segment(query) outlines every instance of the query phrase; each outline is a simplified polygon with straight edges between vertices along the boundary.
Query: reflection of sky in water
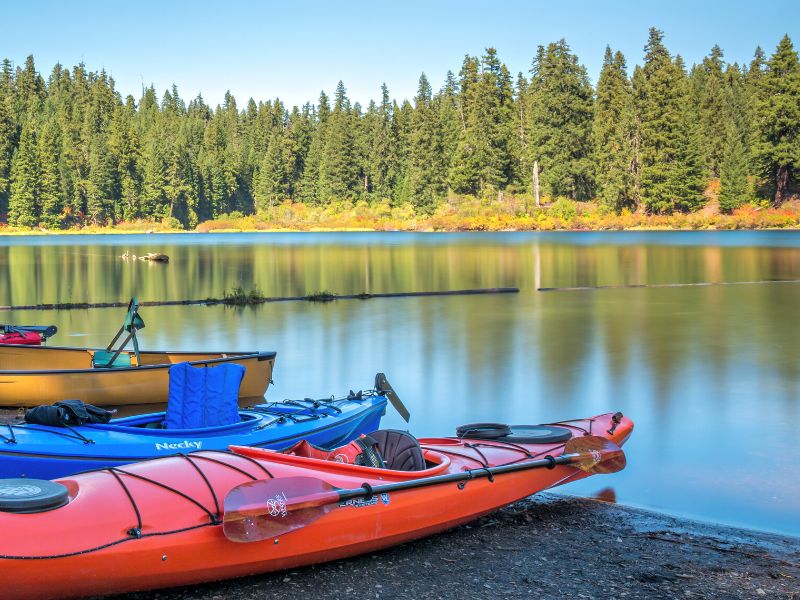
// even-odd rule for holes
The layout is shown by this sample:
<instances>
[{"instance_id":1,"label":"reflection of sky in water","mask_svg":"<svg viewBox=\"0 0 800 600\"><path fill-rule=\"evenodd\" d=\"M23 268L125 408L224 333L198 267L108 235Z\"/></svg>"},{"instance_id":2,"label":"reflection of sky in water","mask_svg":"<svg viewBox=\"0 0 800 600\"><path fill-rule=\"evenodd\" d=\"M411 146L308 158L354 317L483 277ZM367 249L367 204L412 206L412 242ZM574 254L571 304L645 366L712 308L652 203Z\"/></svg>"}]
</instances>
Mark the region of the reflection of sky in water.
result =
<instances>
[{"instance_id":1,"label":"reflection of sky in water","mask_svg":"<svg viewBox=\"0 0 800 600\"><path fill-rule=\"evenodd\" d=\"M517 285L523 292L513 296L416 298L339 302L331 304L281 303L252 308L196 307L145 308L142 345L149 348L272 349L279 351L271 397L319 396L371 385L374 372L384 370L413 414L411 427L418 435L441 435L468 421L544 422L620 409L636 420L637 429L628 447L629 467L621 474L574 483L563 491L588 494L612 485L619 501L714 520L800 535L800 465L796 452L800 374L798 304L800 285L761 285L702 288L619 289L590 292L536 293L538 273L540 286L800 279L800 235L784 232L647 233L642 232L577 234L289 234L9 238L0 240L0 304L124 299L134 292L143 300L217 297L234 285L257 286L268 296L303 294L326 289L336 292L432 290ZM7 313L7 322L54 323L61 329L54 343L102 345L116 332L123 311L102 309L85 311ZM130 264L116 258L126 250L136 254L161 250L172 256L170 265ZM385 425L403 426L391 411Z\"/></svg>"}]
</instances>

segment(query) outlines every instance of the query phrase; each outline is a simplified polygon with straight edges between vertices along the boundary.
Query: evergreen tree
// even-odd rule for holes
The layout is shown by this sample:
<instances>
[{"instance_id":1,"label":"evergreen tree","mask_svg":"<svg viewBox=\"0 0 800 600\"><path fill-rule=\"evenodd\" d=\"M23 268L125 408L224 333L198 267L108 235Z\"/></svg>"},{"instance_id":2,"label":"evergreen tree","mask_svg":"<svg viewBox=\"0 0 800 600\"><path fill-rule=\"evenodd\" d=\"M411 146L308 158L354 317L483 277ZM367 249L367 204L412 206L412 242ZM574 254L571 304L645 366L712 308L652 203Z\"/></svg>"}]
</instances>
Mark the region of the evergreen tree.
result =
<instances>
[{"instance_id":1,"label":"evergreen tree","mask_svg":"<svg viewBox=\"0 0 800 600\"><path fill-rule=\"evenodd\" d=\"M511 171L509 150L510 122L502 117L510 118L510 82L505 76L494 49L489 48L481 61L473 57L466 56L461 71L461 89L459 109L462 120L462 129L452 162L449 177L451 186L455 192L475 194L482 192L487 188L498 189L506 185Z\"/></svg>"},{"instance_id":2,"label":"evergreen tree","mask_svg":"<svg viewBox=\"0 0 800 600\"><path fill-rule=\"evenodd\" d=\"M635 161L634 148L634 120L631 83L627 76L625 57L619 52L613 53L607 45L603 65L598 82L592 133L593 137L596 172L597 196L600 202L617 211L634 204L633 169Z\"/></svg>"},{"instance_id":3,"label":"evergreen tree","mask_svg":"<svg viewBox=\"0 0 800 600\"><path fill-rule=\"evenodd\" d=\"M38 201L41 207L41 221L47 228L57 228L63 225L63 215L65 204L65 197L60 166L61 147L60 136L60 128L57 121L49 120L44 126L38 141L38 158L40 167L39 194Z\"/></svg>"},{"instance_id":4,"label":"evergreen tree","mask_svg":"<svg viewBox=\"0 0 800 600\"><path fill-rule=\"evenodd\" d=\"M722 212L728 212L752 199L752 190L749 182L751 158L750 148L751 130L748 120L749 112L745 78L736 65L729 65L725 75L726 79L725 85L723 110L725 119L726 134L720 171L719 205Z\"/></svg>"},{"instance_id":5,"label":"evergreen tree","mask_svg":"<svg viewBox=\"0 0 800 600\"><path fill-rule=\"evenodd\" d=\"M254 193L257 209L263 210L289 197L290 179L290 149L284 132L277 128L273 133L266 152L255 179L255 188Z\"/></svg>"},{"instance_id":6,"label":"evergreen tree","mask_svg":"<svg viewBox=\"0 0 800 600\"><path fill-rule=\"evenodd\" d=\"M412 203L418 208L429 213L434 207L437 199L441 198L446 191L447 166L444 154L444 142L442 128L437 114L432 107L432 89L424 72L420 78L411 122L412 128L410 140L408 172L408 193Z\"/></svg>"},{"instance_id":7,"label":"evergreen tree","mask_svg":"<svg viewBox=\"0 0 800 600\"><path fill-rule=\"evenodd\" d=\"M701 64L692 69L690 88L691 88L691 99L690 110L694 112L700 138L702 157L707 177L719 177L726 136L726 112L725 108L726 88L723 53L719 46L715 45L708 56L704 58Z\"/></svg>"},{"instance_id":8,"label":"evergreen tree","mask_svg":"<svg viewBox=\"0 0 800 600\"><path fill-rule=\"evenodd\" d=\"M766 71L761 79L758 104L759 142L756 150L762 174L770 183L774 191L774 204L778 206L787 199L790 185L796 176L795 171L800 165L800 65L797 54L789 37L784 36L768 62Z\"/></svg>"},{"instance_id":9,"label":"evergreen tree","mask_svg":"<svg viewBox=\"0 0 800 600\"><path fill-rule=\"evenodd\" d=\"M702 201L702 174L700 170L699 143L698 134L691 115L692 108L683 63L679 58L672 59L663 43L663 33L651 27L648 42L645 48L645 65L635 74L633 82L635 108L638 116L638 144L639 182L641 198L649 211L662 213L676 210L686 210L699 205Z\"/></svg>"},{"instance_id":10,"label":"evergreen tree","mask_svg":"<svg viewBox=\"0 0 800 600\"><path fill-rule=\"evenodd\" d=\"M12 160L11 173L11 194L9 206L9 224L20 227L33 227L39 224L39 188L40 174L34 116L30 115L22 129L19 146Z\"/></svg>"},{"instance_id":11,"label":"evergreen tree","mask_svg":"<svg viewBox=\"0 0 800 600\"><path fill-rule=\"evenodd\" d=\"M10 83L10 64L7 60L3 66L3 74L0 80L0 213L7 213L11 182L11 166L14 149L17 143L16 137L17 129L12 117ZM4 78L9 78L8 82L3 82Z\"/></svg>"},{"instance_id":12,"label":"evergreen tree","mask_svg":"<svg viewBox=\"0 0 800 600\"><path fill-rule=\"evenodd\" d=\"M728 123L723 157L720 170L720 180L719 205L722 212L727 213L749 200L748 165L746 147L740 131L736 127L734 123Z\"/></svg>"},{"instance_id":13,"label":"evergreen tree","mask_svg":"<svg viewBox=\"0 0 800 600\"><path fill-rule=\"evenodd\" d=\"M96 224L105 224L113 221L114 211L112 200L115 187L115 175L112 157L108 149L104 134L97 134L92 141L89 162L89 175L87 185L87 215Z\"/></svg>"},{"instance_id":14,"label":"evergreen tree","mask_svg":"<svg viewBox=\"0 0 800 600\"><path fill-rule=\"evenodd\" d=\"M325 144L319 167L319 194L321 199L326 200L351 198L356 197L360 182L356 154L354 128L354 121L344 85L341 81L337 84L334 106L327 125L325 137Z\"/></svg>"},{"instance_id":15,"label":"evergreen tree","mask_svg":"<svg viewBox=\"0 0 800 600\"><path fill-rule=\"evenodd\" d=\"M563 39L544 48L540 46L533 63L529 106L529 164L537 160L541 171L541 182L545 193L551 196L565 196L576 199L590 199L594 190L594 174L592 159L593 92L585 69Z\"/></svg>"},{"instance_id":16,"label":"evergreen tree","mask_svg":"<svg viewBox=\"0 0 800 600\"><path fill-rule=\"evenodd\" d=\"M393 168L396 158L396 140L394 139L392 123L393 117L392 107L388 88L384 82L381 87L381 104L375 107L373 125L368 131L370 139L367 164L367 172L370 183L370 188L375 197L382 199L391 198L395 183L394 178L396 174Z\"/></svg>"},{"instance_id":17,"label":"evergreen tree","mask_svg":"<svg viewBox=\"0 0 800 600\"><path fill-rule=\"evenodd\" d=\"M316 204L321 201L320 184L320 169L326 145L328 124L330 116L330 107L327 95L321 91L317 110L315 127L305 162L305 168L301 179L299 196L302 201L311 204Z\"/></svg>"},{"instance_id":18,"label":"evergreen tree","mask_svg":"<svg viewBox=\"0 0 800 600\"><path fill-rule=\"evenodd\" d=\"M142 165L141 204L142 215L146 218L159 218L163 216L167 205L167 201L164 189L166 181L166 162L161 140L152 132L145 141L141 158Z\"/></svg>"}]
</instances>

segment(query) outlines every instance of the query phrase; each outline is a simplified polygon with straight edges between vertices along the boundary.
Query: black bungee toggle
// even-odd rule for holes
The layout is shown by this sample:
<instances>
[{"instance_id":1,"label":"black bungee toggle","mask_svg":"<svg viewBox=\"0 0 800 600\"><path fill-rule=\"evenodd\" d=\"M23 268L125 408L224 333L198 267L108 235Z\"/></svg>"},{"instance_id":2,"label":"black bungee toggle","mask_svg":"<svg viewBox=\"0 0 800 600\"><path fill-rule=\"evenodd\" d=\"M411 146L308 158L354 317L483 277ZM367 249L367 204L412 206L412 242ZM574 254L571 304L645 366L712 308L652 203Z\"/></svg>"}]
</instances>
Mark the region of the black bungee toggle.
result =
<instances>
[{"instance_id":1,"label":"black bungee toggle","mask_svg":"<svg viewBox=\"0 0 800 600\"><path fill-rule=\"evenodd\" d=\"M546 467L549 471L555 468L557 464L556 460L553 456L549 455L543 456L543 460L547 461L548 463Z\"/></svg>"},{"instance_id":2,"label":"black bungee toggle","mask_svg":"<svg viewBox=\"0 0 800 600\"><path fill-rule=\"evenodd\" d=\"M606 432L610 435L613 435L615 430L620 424L623 417L623 412L616 412L612 417L612 427Z\"/></svg>"}]
</instances>

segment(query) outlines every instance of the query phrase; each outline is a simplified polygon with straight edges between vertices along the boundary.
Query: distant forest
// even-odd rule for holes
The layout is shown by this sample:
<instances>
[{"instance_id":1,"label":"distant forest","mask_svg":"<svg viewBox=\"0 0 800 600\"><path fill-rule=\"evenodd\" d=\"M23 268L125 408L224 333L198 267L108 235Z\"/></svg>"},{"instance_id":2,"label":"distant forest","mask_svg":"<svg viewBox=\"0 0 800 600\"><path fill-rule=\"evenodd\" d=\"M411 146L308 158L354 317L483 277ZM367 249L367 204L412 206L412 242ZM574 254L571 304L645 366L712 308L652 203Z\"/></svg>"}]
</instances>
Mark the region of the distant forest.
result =
<instances>
[{"instance_id":1,"label":"distant forest","mask_svg":"<svg viewBox=\"0 0 800 600\"><path fill-rule=\"evenodd\" d=\"M241 106L229 92L221 106L210 107L200 95L186 104L175 85L160 97L151 85L139 99L121 96L107 72L91 72L81 63L70 70L57 64L46 79L38 73L32 55L18 68L5 59L0 76L0 209L11 226L59 228L145 219L174 219L186 228L222 215L255 213L288 199L319 206L337 200L389 201L396 206L410 204L421 214L429 213L450 194L482 196L531 193L536 169L543 197L595 200L615 211L640 209L652 213L688 212L703 206L711 181L723 213L760 198L778 205L788 199L800 170L800 62L788 35L769 57L758 47L749 66L726 62L721 48L714 46L702 61L688 69L682 57L670 55L660 31L651 28L642 63L630 71L625 56L608 48L596 87L592 87L585 68L564 40L537 47L529 72L513 76L491 47L480 57L466 56L457 75L450 71L438 92L423 73L414 100L394 101L384 84L379 102L351 103L341 81L331 99L323 91L316 102L289 108L278 99Z\"/></svg>"}]
</instances>

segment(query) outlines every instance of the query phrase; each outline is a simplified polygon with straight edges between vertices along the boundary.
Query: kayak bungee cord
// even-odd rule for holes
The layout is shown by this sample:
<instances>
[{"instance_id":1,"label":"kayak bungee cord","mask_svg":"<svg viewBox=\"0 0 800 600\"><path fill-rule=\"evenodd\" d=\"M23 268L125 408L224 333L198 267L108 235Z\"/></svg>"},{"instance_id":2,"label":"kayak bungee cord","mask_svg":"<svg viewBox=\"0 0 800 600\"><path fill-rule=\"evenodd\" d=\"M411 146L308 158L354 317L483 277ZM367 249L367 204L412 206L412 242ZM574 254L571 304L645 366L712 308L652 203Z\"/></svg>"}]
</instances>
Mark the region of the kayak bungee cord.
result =
<instances>
[{"instance_id":1,"label":"kayak bungee cord","mask_svg":"<svg viewBox=\"0 0 800 600\"><path fill-rule=\"evenodd\" d=\"M279 423L287 419L295 423L301 423L333 415L319 411L320 407L332 410L337 415L342 413L342 409L335 403L352 402L362 402L374 397L384 395L380 391L373 389L364 391L352 392L347 396L337 398L333 396L329 398L315 399L308 398L300 399L287 399L247 408L247 410L276 417ZM307 411L315 411L312 413L307 412L299 415L276 410L280 405L287 405L296 406Z\"/></svg>"},{"instance_id":2,"label":"kayak bungee cord","mask_svg":"<svg viewBox=\"0 0 800 600\"><path fill-rule=\"evenodd\" d=\"M25 429L45 433L49 433L76 440L81 441L85 444L91 444L95 443L93 439L88 438L68 425L63 424L63 427L68 429L73 432L74 436L53 428L47 429L41 429L30 423L18 423L16 424L7 424L10 430L15 427L21 429ZM16 440L10 443L17 443Z\"/></svg>"},{"instance_id":3,"label":"kayak bungee cord","mask_svg":"<svg viewBox=\"0 0 800 600\"><path fill-rule=\"evenodd\" d=\"M505 440L485 440L476 444L464 442L462 439L463 447L474 450L482 458L478 458L457 452L437 447L437 452L477 462L483 469L488 466L485 455L478 450L478 446L486 448L495 448L500 447L521 452L526 455L515 461L506 462L503 466L519 463L529 459L534 459L550 453L553 451L566 446L566 442L558 444L547 450L533 454L522 446ZM561 426L578 430L585 436L592 435L592 425L595 419L575 419L552 423L543 424L550 426ZM588 421L589 425L588 429L571 423L582 422ZM486 443L495 441L497 443Z\"/></svg>"},{"instance_id":4,"label":"kayak bungee cord","mask_svg":"<svg viewBox=\"0 0 800 600\"><path fill-rule=\"evenodd\" d=\"M9 437L3 436L5 435L0 434L0 439L2 439L4 443L11 444L16 444L17 440L13 430L11 424L5 424L8 428L9 432Z\"/></svg>"},{"instance_id":5,"label":"kayak bungee cord","mask_svg":"<svg viewBox=\"0 0 800 600\"><path fill-rule=\"evenodd\" d=\"M102 550L129 541L151 537L171 535L211 526L221 526L222 522L218 497L204 472L191 458L202 459L229 468L247 477L252 481L259 481L258 477L235 465L211 457L193 453L192 457L184 453L179 453L171 456L175 458L184 458L196 469L208 487L215 505L215 513L200 502L173 487L150 478L115 467L104 468L85 472L108 473L117 481L129 500L136 516L137 525L128 529L127 536L94 547L52 555L0 555L0 559L7 560L43 560L61 558L86 554ZM184 498L205 512L209 518L208 522L172 530L142 533L143 522L139 508L133 495L122 479L121 474L153 485ZM265 467L253 458L224 451L203 451L217 453L243 459L253 464L263 471L269 478L274 479L272 473Z\"/></svg>"}]
</instances>

